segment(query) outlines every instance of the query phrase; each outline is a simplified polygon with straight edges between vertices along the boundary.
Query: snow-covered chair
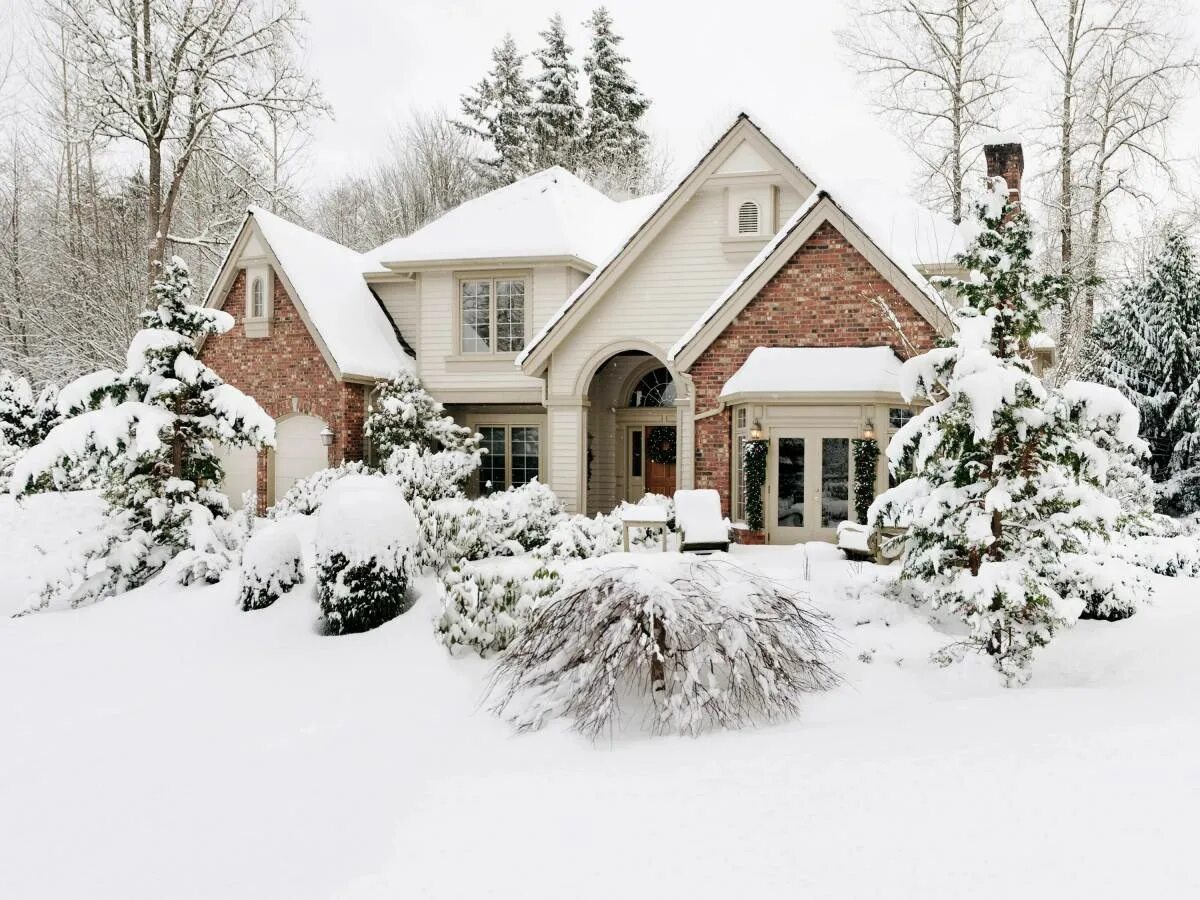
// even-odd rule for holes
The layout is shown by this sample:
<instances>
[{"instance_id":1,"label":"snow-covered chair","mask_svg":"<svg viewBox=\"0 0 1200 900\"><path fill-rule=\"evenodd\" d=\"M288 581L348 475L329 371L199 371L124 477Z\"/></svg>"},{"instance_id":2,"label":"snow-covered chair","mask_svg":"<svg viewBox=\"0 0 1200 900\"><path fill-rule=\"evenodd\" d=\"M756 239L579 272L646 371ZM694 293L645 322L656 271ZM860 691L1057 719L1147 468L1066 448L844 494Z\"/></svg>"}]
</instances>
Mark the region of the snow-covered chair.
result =
<instances>
[{"instance_id":1,"label":"snow-covered chair","mask_svg":"<svg viewBox=\"0 0 1200 900\"><path fill-rule=\"evenodd\" d=\"M867 526L851 521L841 521L837 527L837 547L851 560L869 561L875 557L870 545L871 529Z\"/></svg>"},{"instance_id":2,"label":"snow-covered chair","mask_svg":"<svg viewBox=\"0 0 1200 900\"><path fill-rule=\"evenodd\" d=\"M682 552L705 553L729 550L731 522L721 514L720 497L716 490L708 489L677 490L674 496L675 506L676 532L679 536L679 548Z\"/></svg>"}]
</instances>

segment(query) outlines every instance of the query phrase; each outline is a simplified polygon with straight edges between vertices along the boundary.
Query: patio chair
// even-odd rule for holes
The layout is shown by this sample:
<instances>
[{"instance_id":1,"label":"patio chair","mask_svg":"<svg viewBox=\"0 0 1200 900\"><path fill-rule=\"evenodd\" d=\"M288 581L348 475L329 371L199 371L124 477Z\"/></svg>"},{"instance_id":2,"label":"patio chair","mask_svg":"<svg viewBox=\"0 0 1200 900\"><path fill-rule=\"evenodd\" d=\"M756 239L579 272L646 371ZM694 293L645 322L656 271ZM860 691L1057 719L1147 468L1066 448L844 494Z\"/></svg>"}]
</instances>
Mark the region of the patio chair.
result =
<instances>
[{"instance_id":1,"label":"patio chair","mask_svg":"<svg viewBox=\"0 0 1200 900\"><path fill-rule=\"evenodd\" d=\"M679 548L682 552L709 553L729 550L731 523L721 514L720 497L716 490L708 489L678 490L674 493L676 528L679 537Z\"/></svg>"},{"instance_id":2,"label":"patio chair","mask_svg":"<svg viewBox=\"0 0 1200 900\"><path fill-rule=\"evenodd\" d=\"M837 527L837 546L849 560L864 561L874 561L875 555L870 545L871 529L867 526L851 521L842 521Z\"/></svg>"}]
</instances>

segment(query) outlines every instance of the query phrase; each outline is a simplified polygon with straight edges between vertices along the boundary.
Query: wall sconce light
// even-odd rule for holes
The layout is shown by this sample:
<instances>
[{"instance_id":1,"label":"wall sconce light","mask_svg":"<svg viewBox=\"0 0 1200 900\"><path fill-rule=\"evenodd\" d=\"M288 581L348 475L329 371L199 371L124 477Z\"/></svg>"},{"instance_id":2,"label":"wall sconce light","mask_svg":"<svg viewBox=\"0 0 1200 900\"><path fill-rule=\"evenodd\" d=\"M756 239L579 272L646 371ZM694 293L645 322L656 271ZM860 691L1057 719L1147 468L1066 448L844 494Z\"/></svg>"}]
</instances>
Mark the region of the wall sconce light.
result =
<instances>
[{"instance_id":1,"label":"wall sconce light","mask_svg":"<svg viewBox=\"0 0 1200 900\"><path fill-rule=\"evenodd\" d=\"M873 420L867 419L864 424L862 435L863 439L872 440L875 438L875 433Z\"/></svg>"},{"instance_id":2,"label":"wall sconce light","mask_svg":"<svg viewBox=\"0 0 1200 900\"><path fill-rule=\"evenodd\" d=\"M761 421L757 418L753 421L750 433L750 438L753 440L761 440L763 436Z\"/></svg>"},{"instance_id":3,"label":"wall sconce light","mask_svg":"<svg viewBox=\"0 0 1200 900\"><path fill-rule=\"evenodd\" d=\"M322 429L320 433L320 438L323 445L327 448L332 446L334 435L333 431L327 426Z\"/></svg>"}]
</instances>

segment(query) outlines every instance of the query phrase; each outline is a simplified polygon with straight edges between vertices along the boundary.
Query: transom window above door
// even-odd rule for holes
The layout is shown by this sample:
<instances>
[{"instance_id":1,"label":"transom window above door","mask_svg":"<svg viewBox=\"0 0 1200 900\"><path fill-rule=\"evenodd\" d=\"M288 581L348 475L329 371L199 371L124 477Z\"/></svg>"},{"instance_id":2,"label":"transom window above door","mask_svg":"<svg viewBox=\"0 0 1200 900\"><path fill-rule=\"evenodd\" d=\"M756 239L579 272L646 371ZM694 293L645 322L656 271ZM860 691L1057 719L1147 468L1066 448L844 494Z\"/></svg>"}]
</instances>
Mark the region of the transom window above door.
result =
<instances>
[{"instance_id":1,"label":"transom window above door","mask_svg":"<svg viewBox=\"0 0 1200 900\"><path fill-rule=\"evenodd\" d=\"M463 277L459 282L459 312L460 352L464 354L515 354L524 349L526 336L526 279L522 277Z\"/></svg>"},{"instance_id":2,"label":"transom window above door","mask_svg":"<svg viewBox=\"0 0 1200 900\"><path fill-rule=\"evenodd\" d=\"M649 372L638 381L629 398L628 405L635 408L650 407L672 407L677 396L675 382L666 367L659 367Z\"/></svg>"}]
</instances>

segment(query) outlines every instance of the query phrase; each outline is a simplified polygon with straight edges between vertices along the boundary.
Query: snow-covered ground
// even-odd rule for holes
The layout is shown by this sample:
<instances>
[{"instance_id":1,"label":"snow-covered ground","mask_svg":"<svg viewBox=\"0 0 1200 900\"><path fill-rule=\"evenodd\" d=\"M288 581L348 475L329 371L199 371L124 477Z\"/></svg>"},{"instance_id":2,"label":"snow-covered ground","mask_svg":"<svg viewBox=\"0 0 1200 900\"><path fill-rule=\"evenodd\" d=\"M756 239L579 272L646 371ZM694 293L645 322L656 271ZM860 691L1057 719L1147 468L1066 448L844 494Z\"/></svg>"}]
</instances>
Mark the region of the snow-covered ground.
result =
<instances>
[{"instance_id":1,"label":"snow-covered ground","mask_svg":"<svg viewBox=\"0 0 1200 900\"><path fill-rule=\"evenodd\" d=\"M625 734L595 746L559 727L519 737L481 705L489 664L448 655L432 634L436 603L428 578L413 609L372 633L319 637L310 583L266 609L244 614L235 606L236 582L184 589L162 582L82 610L0 620L0 898L351 898L1052 897L1180 897L1200 895L1194 812L1200 805L1200 670L1195 647L1200 628L1200 582L1158 578L1160 601L1125 623L1081 622L1038 657L1031 685L1007 691L983 659L940 670L927 658L948 640L919 613L877 599L846 600L838 586L876 571L844 562L830 547L738 549L737 557L773 576L798 582L834 617L843 639L843 687L812 699L803 719L786 725L686 739ZM14 610L32 581L97 514L95 497L48 495L18 507L0 497L0 602Z\"/></svg>"}]
</instances>

